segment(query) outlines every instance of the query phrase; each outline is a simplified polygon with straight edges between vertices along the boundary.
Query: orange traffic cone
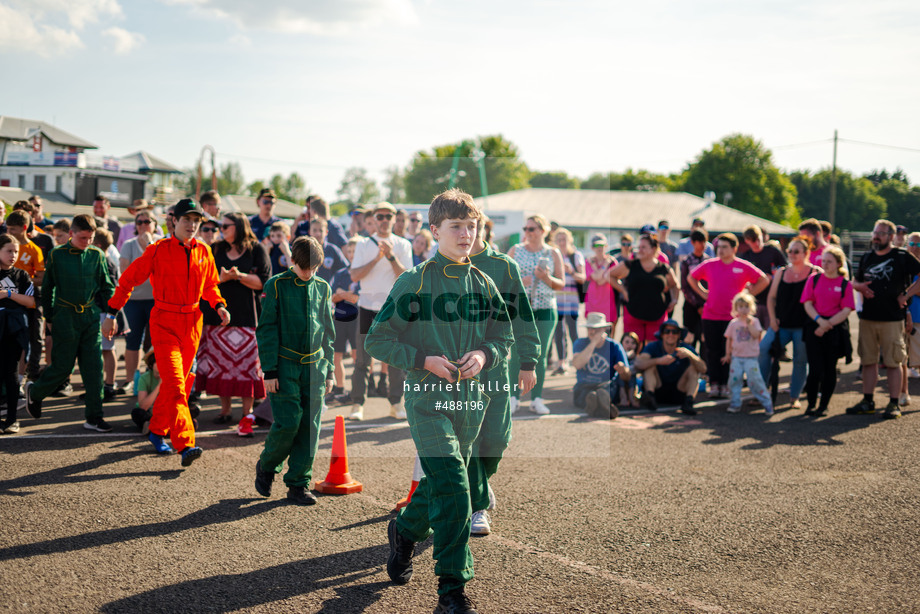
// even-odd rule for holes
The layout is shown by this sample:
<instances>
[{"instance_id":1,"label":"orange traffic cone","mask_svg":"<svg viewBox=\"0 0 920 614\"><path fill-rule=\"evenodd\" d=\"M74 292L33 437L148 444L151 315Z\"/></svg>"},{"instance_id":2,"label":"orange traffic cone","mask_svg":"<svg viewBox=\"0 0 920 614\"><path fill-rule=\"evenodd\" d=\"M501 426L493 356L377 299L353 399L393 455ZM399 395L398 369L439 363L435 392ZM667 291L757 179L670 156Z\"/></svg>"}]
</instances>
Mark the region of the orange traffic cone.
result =
<instances>
[{"instance_id":1,"label":"orange traffic cone","mask_svg":"<svg viewBox=\"0 0 920 614\"><path fill-rule=\"evenodd\" d=\"M352 478L349 473L346 444L346 438L343 416L339 415L336 419L333 440L330 468L325 480L315 484L314 490L326 494L349 494L363 491L363 485Z\"/></svg>"},{"instance_id":2,"label":"orange traffic cone","mask_svg":"<svg viewBox=\"0 0 920 614\"><path fill-rule=\"evenodd\" d=\"M406 496L395 504L394 511L397 511L407 505L411 500L412 496L424 474L418 455L416 455L412 479L409 492Z\"/></svg>"}]
</instances>

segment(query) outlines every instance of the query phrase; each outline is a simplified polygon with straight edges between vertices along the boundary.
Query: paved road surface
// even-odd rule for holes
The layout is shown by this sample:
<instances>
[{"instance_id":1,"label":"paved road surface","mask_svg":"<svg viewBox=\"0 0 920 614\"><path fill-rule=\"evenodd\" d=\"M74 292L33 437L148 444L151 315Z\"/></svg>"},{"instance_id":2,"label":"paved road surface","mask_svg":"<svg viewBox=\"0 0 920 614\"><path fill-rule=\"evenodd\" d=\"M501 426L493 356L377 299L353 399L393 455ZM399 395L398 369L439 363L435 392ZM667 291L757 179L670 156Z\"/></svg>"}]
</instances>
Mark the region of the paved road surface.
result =
<instances>
[{"instance_id":1,"label":"paved road surface","mask_svg":"<svg viewBox=\"0 0 920 614\"><path fill-rule=\"evenodd\" d=\"M493 483L498 496L491 536L473 539L477 578L467 588L481 612L902 612L919 610L920 476L917 448L920 420L912 410L897 422L842 414L859 396L850 365L829 416L816 420L786 411L768 420L760 409L733 416L704 400L702 413L691 420L673 412L629 414L611 422L588 419L573 412L569 402L574 376L552 378L547 396L553 414L538 419L524 410L514 424L514 441ZM266 431L249 440L210 425L218 400L208 398L202 418L204 456L186 471L175 457L158 457L132 429L126 403L106 405L116 431L105 436L84 431L76 397L49 402L41 421L24 420L21 434L0 438L0 588L0 612L431 612L436 600L430 543L423 544L410 585L390 586L385 571L385 529L393 503L407 491L413 462L407 427L388 418L384 400L371 400L368 421L348 429L351 473L366 486L363 493L342 497L322 496L315 507L286 506L280 479L270 500L255 495L252 472ZM328 469L334 411L327 412L315 473L321 480Z\"/></svg>"}]
</instances>

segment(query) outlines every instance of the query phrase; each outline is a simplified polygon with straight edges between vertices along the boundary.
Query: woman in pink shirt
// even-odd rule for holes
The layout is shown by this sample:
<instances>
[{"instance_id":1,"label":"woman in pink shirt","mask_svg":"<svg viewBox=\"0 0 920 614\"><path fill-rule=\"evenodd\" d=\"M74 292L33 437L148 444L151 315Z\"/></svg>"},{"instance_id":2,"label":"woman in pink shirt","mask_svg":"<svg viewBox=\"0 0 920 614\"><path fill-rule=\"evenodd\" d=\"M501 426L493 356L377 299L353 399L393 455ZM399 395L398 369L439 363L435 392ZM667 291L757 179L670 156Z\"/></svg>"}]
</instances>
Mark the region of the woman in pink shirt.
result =
<instances>
[{"instance_id":1,"label":"woman in pink shirt","mask_svg":"<svg viewBox=\"0 0 920 614\"><path fill-rule=\"evenodd\" d=\"M810 320L806 322L804 333L809 369L805 387L808 405L805 414L820 416L825 414L837 382L836 366L840 356L849 356L852 352L848 322L848 316L855 308L855 299L852 286L843 275L846 259L841 249L833 245L825 247L821 262L824 273L815 273L806 282L801 299ZM819 390L821 398L820 406L816 407Z\"/></svg>"},{"instance_id":2,"label":"woman in pink shirt","mask_svg":"<svg viewBox=\"0 0 920 614\"><path fill-rule=\"evenodd\" d=\"M691 271L687 280L691 288L705 300L702 315L702 333L705 346L704 350L710 381L710 397L715 398L725 398L729 393L728 383L729 365L722 362L725 351L725 331L732 318L732 305L734 297L750 285L749 292L756 296L768 286L770 281L761 271L749 262L736 258L738 239L733 233L724 233L715 238L716 257L705 261ZM700 281L707 281L708 290L701 287Z\"/></svg>"}]
</instances>

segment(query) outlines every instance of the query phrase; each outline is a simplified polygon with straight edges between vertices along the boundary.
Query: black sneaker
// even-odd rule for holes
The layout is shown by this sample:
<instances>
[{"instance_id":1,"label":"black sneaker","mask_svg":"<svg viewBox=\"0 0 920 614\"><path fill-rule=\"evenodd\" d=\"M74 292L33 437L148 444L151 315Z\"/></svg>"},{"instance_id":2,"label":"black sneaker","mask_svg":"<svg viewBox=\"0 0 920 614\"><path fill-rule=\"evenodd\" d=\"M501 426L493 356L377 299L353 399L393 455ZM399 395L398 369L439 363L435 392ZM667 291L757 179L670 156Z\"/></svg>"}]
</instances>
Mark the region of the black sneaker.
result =
<instances>
[{"instance_id":1,"label":"black sneaker","mask_svg":"<svg viewBox=\"0 0 920 614\"><path fill-rule=\"evenodd\" d=\"M694 408L694 400L690 395L686 395L684 400L681 406L681 412L687 415L695 415L699 412Z\"/></svg>"},{"instance_id":2,"label":"black sneaker","mask_svg":"<svg viewBox=\"0 0 920 614\"><path fill-rule=\"evenodd\" d=\"M819 406L814 412L813 416L814 415L817 417L825 416L827 415L828 407L824 406Z\"/></svg>"},{"instance_id":3,"label":"black sneaker","mask_svg":"<svg viewBox=\"0 0 920 614\"><path fill-rule=\"evenodd\" d=\"M344 394L344 390L342 387L334 386L331 392L325 395L324 400L325 404L327 407L331 406L336 403L336 398L339 396Z\"/></svg>"},{"instance_id":4,"label":"black sneaker","mask_svg":"<svg viewBox=\"0 0 920 614\"><path fill-rule=\"evenodd\" d=\"M203 453L202 448L196 446L194 447L187 447L181 451L181 458L182 456L181 464L184 468L190 466L196 459L200 458Z\"/></svg>"},{"instance_id":5,"label":"black sneaker","mask_svg":"<svg viewBox=\"0 0 920 614\"><path fill-rule=\"evenodd\" d=\"M598 402L598 395L596 391L591 391L586 394L585 401L585 407L587 415L593 417L597 415L599 403Z\"/></svg>"},{"instance_id":6,"label":"black sneaker","mask_svg":"<svg viewBox=\"0 0 920 614\"><path fill-rule=\"evenodd\" d=\"M261 468L260 461L257 461L256 469L255 486L256 491L261 495L268 498L271 494L272 483L275 477L275 473L270 471L263 471Z\"/></svg>"},{"instance_id":7,"label":"black sneaker","mask_svg":"<svg viewBox=\"0 0 920 614\"><path fill-rule=\"evenodd\" d=\"M42 400L34 401L31 397L31 390L33 383L32 381L27 381L24 389L24 393L26 400L26 412L34 419L38 419L41 417L42 409Z\"/></svg>"},{"instance_id":8,"label":"black sneaker","mask_svg":"<svg viewBox=\"0 0 920 614\"><path fill-rule=\"evenodd\" d=\"M852 415L872 415L876 412L874 401L861 400L860 402L853 406L846 409L846 413Z\"/></svg>"},{"instance_id":9,"label":"black sneaker","mask_svg":"<svg viewBox=\"0 0 920 614\"><path fill-rule=\"evenodd\" d=\"M817 415L817 410L814 406L810 405L805 409L804 415L808 416L812 416Z\"/></svg>"},{"instance_id":10,"label":"black sneaker","mask_svg":"<svg viewBox=\"0 0 920 614\"><path fill-rule=\"evenodd\" d=\"M293 503L299 505L308 506L317 504L317 497L304 487L291 486L288 490L287 499Z\"/></svg>"},{"instance_id":11,"label":"black sneaker","mask_svg":"<svg viewBox=\"0 0 920 614\"><path fill-rule=\"evenodd\" d=\"M643 391L640 400L640 406L650 411L658 411L658 405L653 393L649 391Z\"/></svg>"},{"instance_id":12,"label":"black sneaker","mask_svg":"<svg viewBox=\"0 0 920 614\"><path fill-rule=\"evenodd\" d=\"M112 431L112 427L102 418L99 418L94 420L88 420L84 423L83 428L89 430L93 430L99 432L108 432Z\"/></svg>"},{"instance_id":13,"label":"black sneaker","mask_svg":"<svg viewBox=\"0 0 920 614\"><path fill-rule=\"evenodd\" d=\"M460 587L439 596L438 604L433 614L478 614L471 601L465 593L464 588Z\"/></svg>"},{"instance_id":14,"label":"black sneaker","mask_svg":"<svg viewBox=\"0 0 920 614\"><path fill-rule=\"evenodd\" d=\"M402 536L397 529L396 520L392 519L388 525L388 538L390 549L390 553L387 560L387 574L395 584L407 584L411 578L413 573L413 566L412 559L414 555L415 543Z\"/></svg>"},{"instance_id":15,"label":"black sneaker","mask_svg":"<svg viewBox=\"0 0 920 614\"><path fill-rule=\"evenodd\" d=\"M891 402L885 407L884 412L882 417L887 420L888 419L896 419L902 416L898 403L896 402Z\"/></svg>"},{"instance_id":16,"label":"black sneaker","mask_svg":"<svg viewBox=\"0 0 920 614\"><path fill-rule=\"evenodd\" d=\"M351 393L343 393L335 397L335 402L341 405L350 405L354 403L350 394Z\"/></svg>"}]
</instances>

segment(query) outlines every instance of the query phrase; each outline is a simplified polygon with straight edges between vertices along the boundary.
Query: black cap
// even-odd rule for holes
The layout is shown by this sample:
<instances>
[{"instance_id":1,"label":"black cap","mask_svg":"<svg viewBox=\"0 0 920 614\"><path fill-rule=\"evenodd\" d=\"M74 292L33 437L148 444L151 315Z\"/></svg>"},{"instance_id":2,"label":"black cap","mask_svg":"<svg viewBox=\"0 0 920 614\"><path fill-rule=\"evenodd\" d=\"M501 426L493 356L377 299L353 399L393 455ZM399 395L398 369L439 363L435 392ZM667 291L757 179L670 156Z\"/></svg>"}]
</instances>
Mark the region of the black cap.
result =
<instances>
[{"instance_id":1,"label":"black cap","mask_svg":"<svg viewBox=\"0 0 920 614\"><path fill-rule=\"evenodd\" d=\"M173 212L173 216L177 219L189 214L196 214L203 218L204 217L204 213L198 204L193 199L187 198L179 201L174 207Z\"/></svg>"}]
</instances>

